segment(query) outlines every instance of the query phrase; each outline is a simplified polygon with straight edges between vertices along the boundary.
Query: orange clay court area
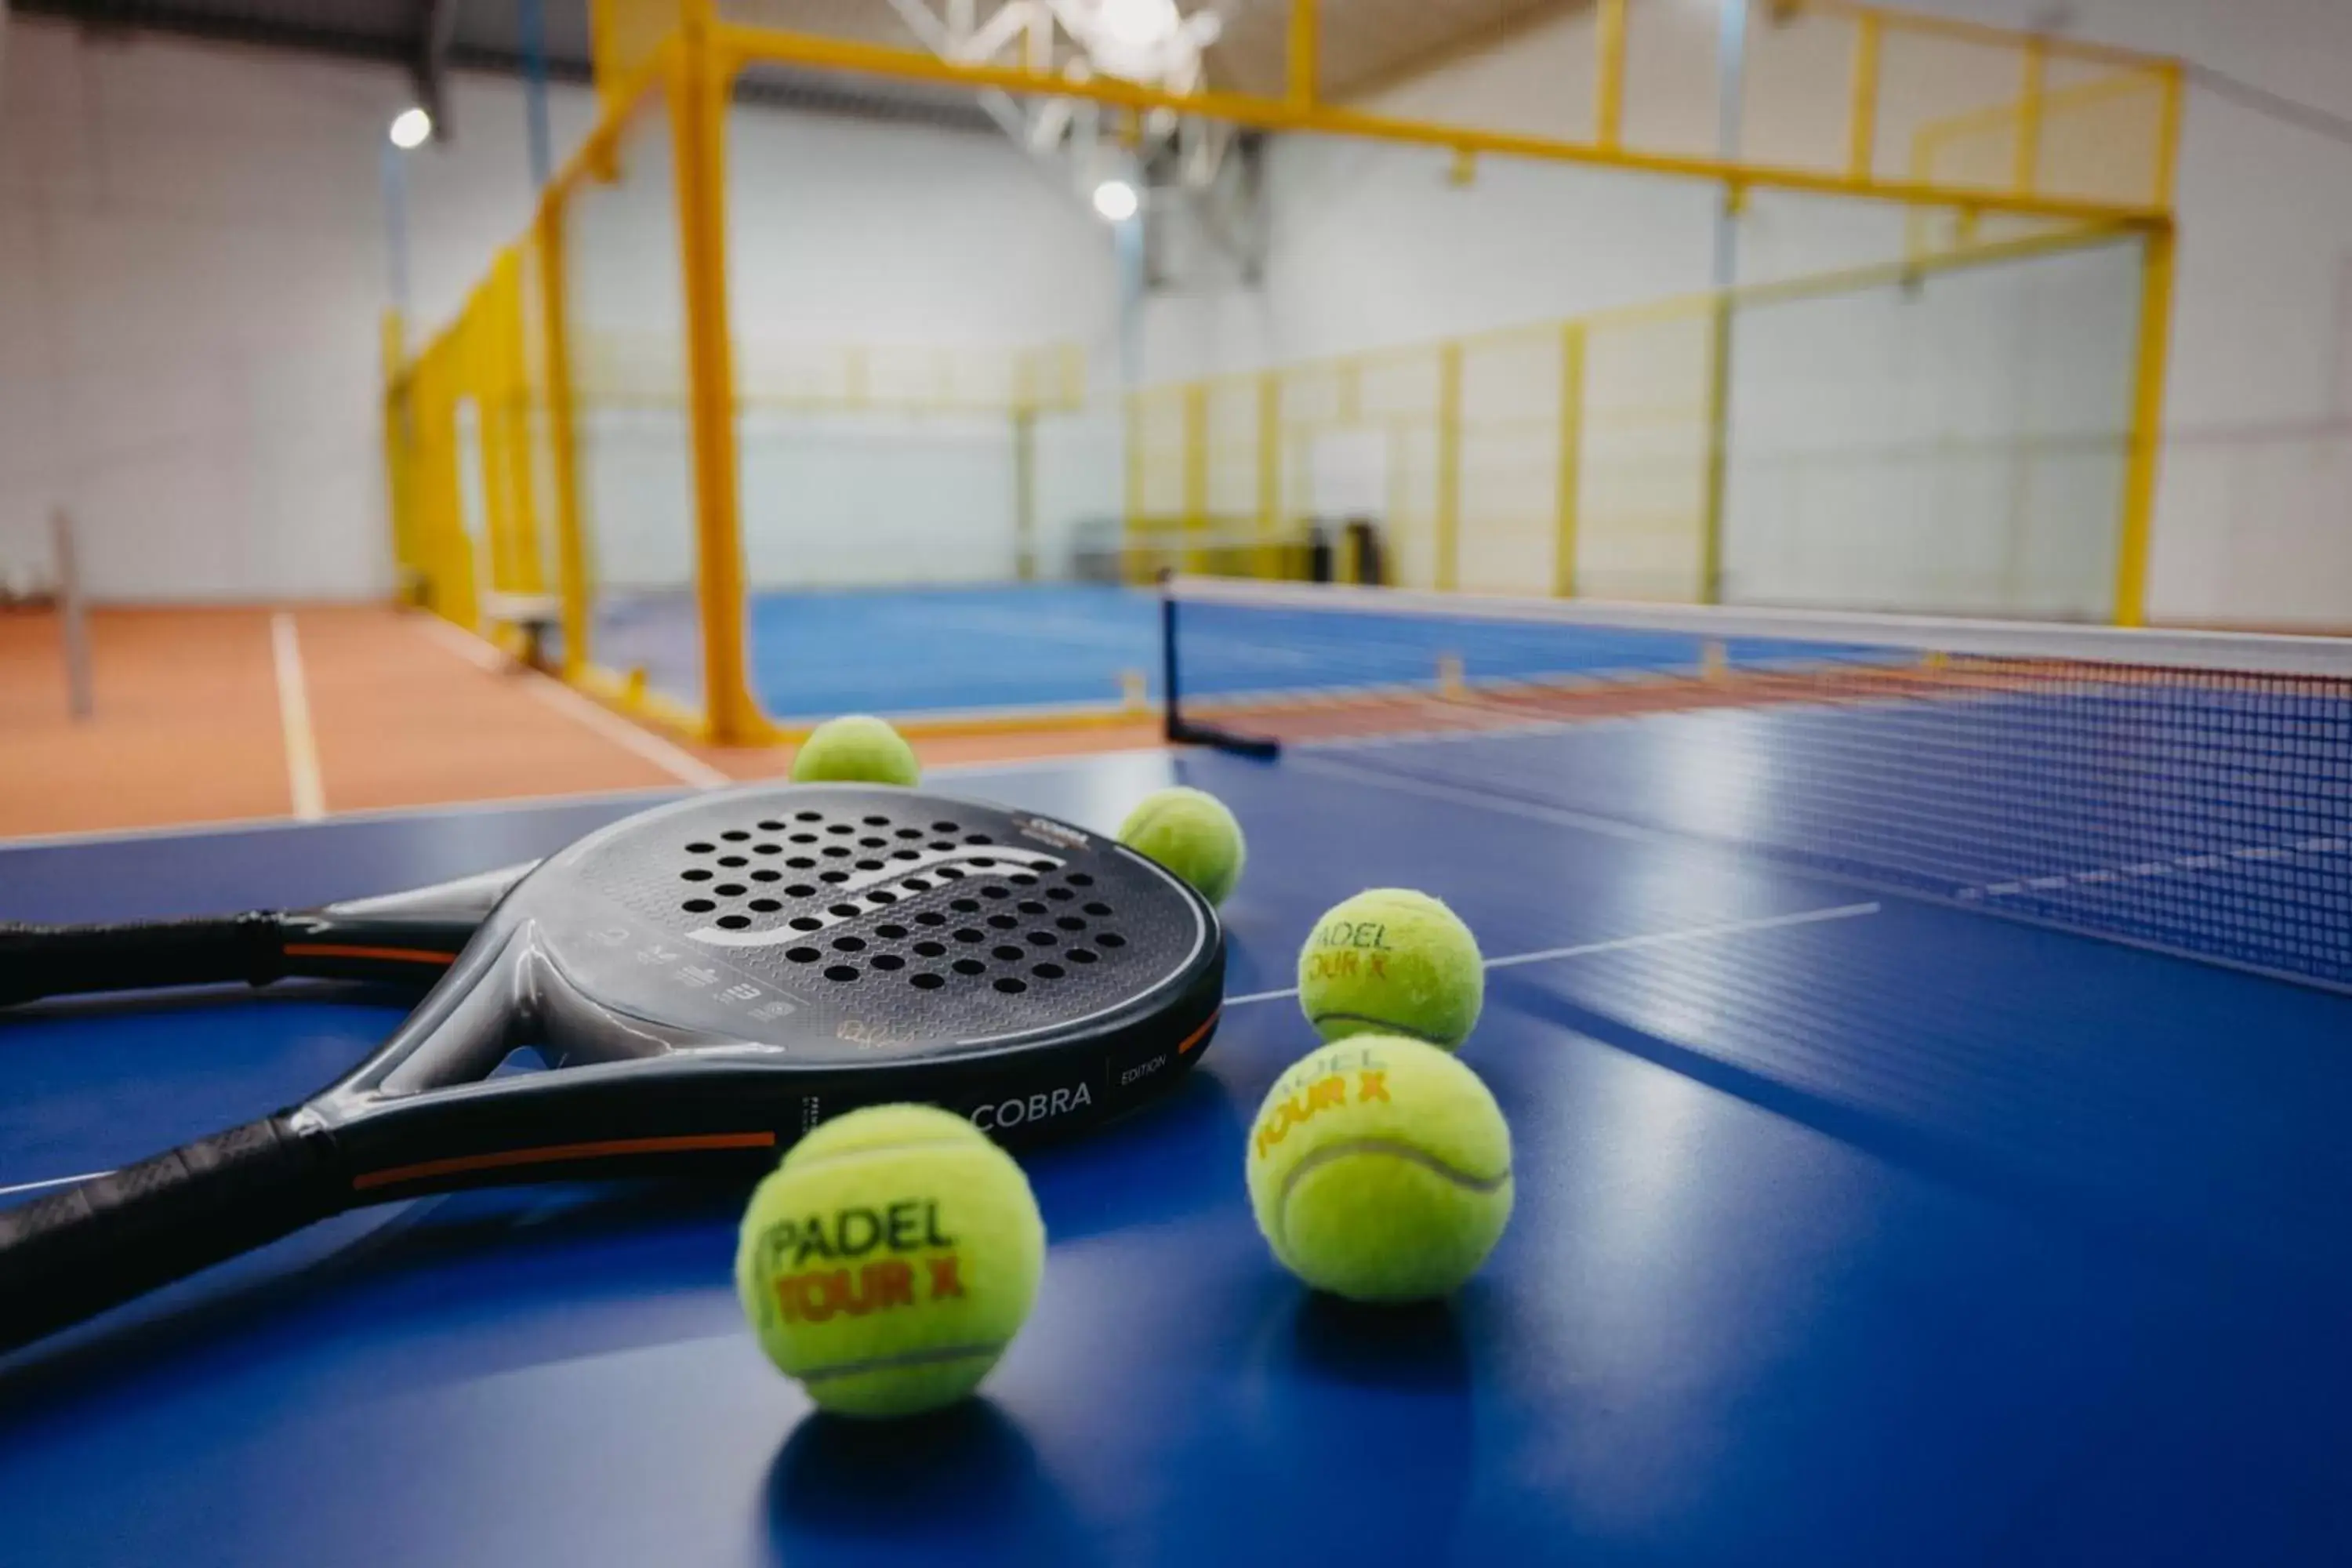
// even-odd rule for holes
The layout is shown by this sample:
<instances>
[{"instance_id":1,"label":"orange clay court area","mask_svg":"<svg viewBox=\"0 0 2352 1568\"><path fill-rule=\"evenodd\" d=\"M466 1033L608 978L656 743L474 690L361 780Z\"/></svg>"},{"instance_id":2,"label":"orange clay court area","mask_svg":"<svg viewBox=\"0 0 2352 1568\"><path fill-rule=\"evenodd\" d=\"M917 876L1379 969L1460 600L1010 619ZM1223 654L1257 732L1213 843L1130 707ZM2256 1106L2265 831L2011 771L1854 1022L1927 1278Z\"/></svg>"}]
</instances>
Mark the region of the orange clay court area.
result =
<instances>
[{"instance_id":1,"label":"orange clay court area","mask_svg":"<svg viewBox=\"0 0 2352 1568\"><path fill-rule=\"evenodd\" d=\"M0 837L89 833L258 819L281 819L530 797L719 784L784 773L790 748L729 749L683 744L630 721L429 614L382 605L100 609L89 614L92 714L73 717L61 629L52 610L0 611ZM928 738L916 742L927 766L1159 745L1156 722L1071 731Z\"/></svg>"}]
</instances>

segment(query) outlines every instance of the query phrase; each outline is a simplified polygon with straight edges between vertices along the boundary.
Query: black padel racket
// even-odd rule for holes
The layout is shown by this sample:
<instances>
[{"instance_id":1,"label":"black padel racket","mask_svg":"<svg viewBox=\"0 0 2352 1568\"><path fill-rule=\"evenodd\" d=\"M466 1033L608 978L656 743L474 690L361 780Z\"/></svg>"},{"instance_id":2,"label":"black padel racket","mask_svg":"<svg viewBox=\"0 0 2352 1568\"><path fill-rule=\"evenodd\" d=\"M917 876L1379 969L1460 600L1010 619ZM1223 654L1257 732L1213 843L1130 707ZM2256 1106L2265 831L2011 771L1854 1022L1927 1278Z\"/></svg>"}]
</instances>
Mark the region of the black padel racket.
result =
<instances>
[{"instance_id":1,"label":"black padel racket","mask_svg":"<svg viewBox=\"0 0 2352 1568\"><path fill-rule=\"evenodd\" d=\"M1109 839L1036 816L890 788L812 784L699 796L626 818L552 856L516 881L402 1028L360 1066L303 1104L0 1213L0 1348L12 1347L347 1207L439 1191L530 1180L766 1168L809 1127L857 1104L914 1100L949 1106L1006 1142L1075 1131L1173 1087L1206 1045L1222 1004L1223 933L1212 909L1178 878ZM491 1076L515 1048L528 1047L553 1071Z\"/></svg>"},{"instance_id":2,"label":"black padel racket","mask_svg":"<svg viewBox=\"0 0 2352 1568\"><path fill-rule=\"evenodd\" d=\"M441 976L501 898L533 867L529 863L393 895L350 900L301 911L254 911L226 916L88 926L51 926L0 923L0 1006L67 994L219 983L261 985L299 977L393 983L424 988Z\"/></svg>"}]
</instances>

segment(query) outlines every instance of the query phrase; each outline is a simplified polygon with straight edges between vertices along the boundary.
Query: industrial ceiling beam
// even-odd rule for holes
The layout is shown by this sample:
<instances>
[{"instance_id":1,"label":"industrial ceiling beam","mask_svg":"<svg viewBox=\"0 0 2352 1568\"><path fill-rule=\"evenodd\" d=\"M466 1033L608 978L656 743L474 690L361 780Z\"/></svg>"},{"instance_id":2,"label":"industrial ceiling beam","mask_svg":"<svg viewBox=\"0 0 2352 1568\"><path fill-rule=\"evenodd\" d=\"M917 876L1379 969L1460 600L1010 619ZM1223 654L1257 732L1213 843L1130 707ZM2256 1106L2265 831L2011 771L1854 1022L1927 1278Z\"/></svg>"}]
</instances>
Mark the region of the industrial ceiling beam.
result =
<instances>
[{"instance_id":1,"label":"industrial ceiling beam","mask_svg":"<svg viewBox=\"0 0 2352 1568\"><path fill-rule=\"evenodd\" d=\"M422 0L415 57L412 68L419 103L431 118L435 140L448 140L453 132L447 110L446 86L448 61L456 29L459 0Z\"/></svg>"}]
</instances>

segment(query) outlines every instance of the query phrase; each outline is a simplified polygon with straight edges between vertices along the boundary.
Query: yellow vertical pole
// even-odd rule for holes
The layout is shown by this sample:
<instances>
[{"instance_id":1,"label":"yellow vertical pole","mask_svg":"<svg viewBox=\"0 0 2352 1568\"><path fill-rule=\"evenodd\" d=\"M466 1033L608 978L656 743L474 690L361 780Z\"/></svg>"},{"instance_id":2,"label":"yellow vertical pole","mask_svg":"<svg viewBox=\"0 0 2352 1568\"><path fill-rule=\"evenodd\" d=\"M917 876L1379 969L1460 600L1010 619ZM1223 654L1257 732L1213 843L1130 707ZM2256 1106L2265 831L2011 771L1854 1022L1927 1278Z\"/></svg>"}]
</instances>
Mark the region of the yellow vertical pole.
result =
<instances>
[{"instance_id":1,"label":"yellow vertical pole","mask_svg":"<svg viewBox=\"0 0 2352 1568\"><path fill-rule=\"evenodd\" d=\"M1618 148L1622 140L1624 81L1627 47L1626 0L1596 0L1595 141L1598 146L1608 151Z\"/></svg>"},{"instance_id":2,"label":"yellow vertical pole","mask_svg":"<svg viewBox=\"0 0 2352 1568\"><path fill-rule=\"evenodd\" d=\"M1857 182L1871 179L1874 167L1882 33L1881 17L1874 12L1863 12L1856 16L1851 74L1848 137L1848 174Z\"/></svg>"},{"instance_id":3,"label":"yellow vertical pole","mask_svg":"<svg viewBox=\"0 0 2352 1568\"><path fill-rule=\"evenodd\" d=\"M1586 331L1582 321L1570 321L1562 324L1559 345L1559 371L1554 590L1557 596L1572 597L1577 594L1577 555L1583 427Z\"/></svg>"},{"instance_id":4,"label":"yellow vertical pole","mask_svg":"<svg viewBox=\"0 0 2352 1568\"><path fill-rule=\"evenodd\" d=\"M1261 542L1255 575L1268 579L1284 577L1280 544L1283 531L1281 512L1281 382L1278 371L1261 372L1256 385L1255 475L1259 532Z\"/></svg>"},{"instance_id":5,"label":"yellow vertical pole","mask_svg":"<svg viewBox=\"0 0 2352 1568\"><path fill-rule=\"evenodd\" d=\"M688 399L694 463L698 604L701 620L706 733L715 743L745 743L765 739L772 731L748 687L745 651L745 590L740 521L724 216L724 122L732 68L713 46L707 0L688 5L682 32L668 45L671 119L688 351Z\"/></svg>"},{"instance_id":6,"label":"yellow vertical pole","mask_svg":"<svg viewBox=\"0 0 2352 1568\"><path fill-rule=\"evenodd\" d=\"M1126 578L1132 583L1148 583L1152 575L1146 503L1148 498L1146 442L1148 425L1145 394L1132 391L1126 395L1125 481L1126 485Z\"/></svg>"},{"instance_id":7,"label":"yellow vertical pole","mask_svg":"<svg viewBox=\"0 0 2352 1568\"><path fill-rule=\"evenodd\" d=\"M415 371L416 437L420 452L418 509L420 543L426 566L428 607L458 626L473 630L478 619L474 556L464 527L460 474L457 441L456 411L465 343L462 320L420 357Z\"/></svg>"},{"instance_id":8,"label":"yellow vertical pole","mask_svg":"<svg viewBox=\"0 0 2352 1568\"><path fill-rule=\"evenodd\" d=\"M567 679L578 676L590 658L592 589L580 506L574 403L570 354L567 268L561 195L541 206L536 221L542 318L543 373L545 379L563 642L562 667Z\"/></svg>"},{"instance_id":9,"label":"yellow vertical pole","mask_svg":"<svg viewBox=\"0 0 2352 1568\"><path fill-rule=\"evenodd\" d=\"M1017 576L1021 582L1034 581L1037 574L1035 479L1035 410L1024 403L1013 410L1014 498Z\"/></svg>"},{"instance_id":10,"label":"yellow vertical pole","mask_svg":"<svg viewBox=\"0 0 2352 1568\"><path fill-rule=\"evenodd\" d=\"M1700 542L1699 601L1709 605L1722 603L1726 500L1727 488L1729 379L1734 294L1729 290L1719 290L1714 298L1707 363L1706 468Z\"/></svg>"},{"instance_id":11,"label":"yellow vertical pole","mask_svg":"<svg viewBox=\"0 0 2352 1568\"><path fill-rule=\"evenodd\" d=\"M1940 209L1931 209L1912 203L1905 208L1905 258L1915 263L1927 258L1935 250L1934 221ZM1907 165L1907 177L1913 184L1925 184L1930 178L1936 142L1932 126L1914 136Z\"/></svg>"},{"instance_id":12,"label":"yellow vertical pole","mask_svg":"<svg viewBox=\"0 0 2352 1568\"><path fill-rule=\"evenodd\" d=\"M1319 53L1318 0L1292 0L1287 43L1287 89L1290 104L1302 110L1313 106L1318 97L1318 63Z\"/></svg>"},{"instance_id":13,"label":"yellow vertical pole","mask_svg":"<svg viewBox=\"0 0 2352 1568\"><path fill-rule=\"evenodd\" d=\"M2021 195L2031 194L2038 180L2047 59L2047 43L2037 36L2027 42L2021 56L2019 119L2011 176L2012 191Z\"/></svg>"},{"instance_id":14,"label":"yellow vertical pole","mask_svg":"<svg viewBox=\"0 0 2352 1568\"><path fill-rule=\"evenodd\" d=\"M1436 458L1436 586L1443 591L1458 587L1461 514L1462 399L1462 348L1458 341L1448 341L1440 347Z\"/></svg>"},{"instance_id":15,"label":"yellow vertical pole","mask_svg":"<svg viewBox=\"0 0 2352 1568\"><path fill-rule=\"evenodd\" d=\"M2174 199L2179 150L2183 91L2183 67L2176 60L2162 67L2161 76L2158 147L2152 199L2168 211Z\"/></svg>"},{"instance_id":16,"label":"yellow vertical pole","mask_svg":"<svg viewBox=\"0 0 2352 1568\"><path fill-rule=\"evenodd\" d=\"M1181 391L1181 528L1187 542L1182 558L1185 570L1197 573L1204 568L1205 557L1197 546L1207 527L1208 443L1206 430L1207 386L1203 382L1188 383Z\"/></svg>"},{"instance_id":17,"label":"yellow vertical pole","mask_svg":"<svg viewBox=\"0 0 2352 1568\"><path fill-rule=\"evenodd\" d=\"M380 318L383 454L389 522L400 597L410 600L417 564L412 498L415 455L411 410L413 372L406 356L404 322L397 309L386 309Z\"/></svg>"},{"instance_id":18,"label":"yellow vertical pole","mask_svg":"<svg viewBox=\"0 0 2352 1568\"><path fill-rule=\"evenodd\" d=\"M615 0L589 0L588 12L593 81L600 96L600 107L610 109L620 74L614 54L614 20L611 14Z\"/></svg>"},{"instance_id":19,"label":"yellow vertical pole","mask_svg":"<svg viewBox=\"0 0 2352 1568\"><path fill-rule=\"evenodd\" d=\"M490 271L468 298L461 328L464 389L474 407L473 444L482 506L481 536L476 542L490 590L504 591L514 589L512 494L505 440L506 407L500 384L503 370L503 280L509 275L506 266L510 252L500 250Z\"/></svg>"},{"instance_id":20,"label":"yellow vertical pole","mask_svg":"<svg viewBox=\"0 0 2352 1568\"><path fill-rule=\"evenodd\" d=\"M544 590L545 583L539 533L535 477L531 461L528 359L521 247L506 247L498 258L499 307L497 318L495 395L500 412L499 434L505 481L509 496L509 571L515 590L534 595Z\"/></svg>"},{"instance_id":21,"label":"yellow vertical pole","mask_svg":"<svg viewBox=\"0 0 2352 1568\"><path fill-rule=\"evenodd\" d=\"M2174 276L2175 231L2168 222L2148 231L2145 242L2125 488L2116 570L2114 620L2120 626L2145 625L2153 514L2162 438L2162 419Z\"/></svg>"},{"instance_id":22,"label":"yellow vertical pole","mask_svg":"<svg viewBox=\"0 0 2352 1568\"><path fill-rule=\"evenodd\" d=\"M1044 5L1031 7L1024 37L1024 64L1031 72L1042 74L1049 70L1052 65L1054 29L1054 15Z\"/></svg>"}]
</instances>

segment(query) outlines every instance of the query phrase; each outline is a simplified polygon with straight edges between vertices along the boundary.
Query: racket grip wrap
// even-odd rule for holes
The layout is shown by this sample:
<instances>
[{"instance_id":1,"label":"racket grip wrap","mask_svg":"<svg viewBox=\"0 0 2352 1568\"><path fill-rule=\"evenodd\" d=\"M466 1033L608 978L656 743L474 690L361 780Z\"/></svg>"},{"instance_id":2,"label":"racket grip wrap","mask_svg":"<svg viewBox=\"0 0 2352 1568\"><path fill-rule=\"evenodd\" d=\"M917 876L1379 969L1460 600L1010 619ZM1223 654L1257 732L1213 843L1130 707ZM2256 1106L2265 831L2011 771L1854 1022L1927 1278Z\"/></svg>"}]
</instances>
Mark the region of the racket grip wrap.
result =
<instances>
[{"instance_id":1,"label":"racket grip wrap","mask_svg":"<svg viewBox=\"0 0 2352 1568\"><path fill-rule=\"evenodd\" d=\"M283 938L275 916L258 912L228 917L81 927L58 927L0 923L0 1007L49 996L142 987L236 981L259 985L284 976Z\"/></svg>"},{"instance_id":2,"label":"racket grip wrap","mask_svg":"<svg viewBox=\"0 0 2352 1568\"><path fill-rule=\"evenodd\" d=\"M137 1296L294 1231L340 1207L337 1184L331 1179L331 1147L323 1135L299 1133L281 1114L213 1135L127 1167L58 1189L0 1213L0 1349L14 1349Z\"/></svg>"}]
</instances>

